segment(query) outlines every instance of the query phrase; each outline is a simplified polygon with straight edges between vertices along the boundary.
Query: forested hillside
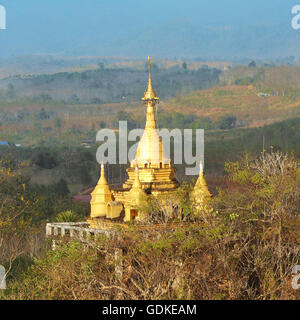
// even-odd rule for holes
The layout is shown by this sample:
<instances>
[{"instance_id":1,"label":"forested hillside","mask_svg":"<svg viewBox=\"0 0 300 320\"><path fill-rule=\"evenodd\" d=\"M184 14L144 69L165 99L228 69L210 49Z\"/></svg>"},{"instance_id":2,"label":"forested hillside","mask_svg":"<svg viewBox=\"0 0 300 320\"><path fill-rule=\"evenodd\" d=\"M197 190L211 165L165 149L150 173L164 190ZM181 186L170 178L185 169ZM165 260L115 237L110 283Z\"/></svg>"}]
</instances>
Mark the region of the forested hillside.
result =
<instances>
[{"instance_id":1,"label":"forested hillside","mask_svg":"<svg viewBox=\"0 0 300 320\"><path fill-rule=\"evenodd\" d=\"M136 101L140 99L145 88L147 77L147 69L141 70L132 69L128 68L124 69L105 69L104 65L100 64L96 70L91 70L79 72L60 73L47 75L25 76L16 76L0 80L0 99L5 102L8 98L11 101L17 100L24 103L29 102L40 102L57 101L62 103L75 104L81 103L88 104L99 104L126 101ZM167 69L161 69L154 66L153 71L153 78L155 82L155 86L158 93L163 99L174 96L178 93L184 94L190 91L202 89L214 86L218 83L218 78L220 73L217 69L201 68L197 70L187 70L183 68Z\"/></svg>"},{"instance_id":2,"label":"forested hillside","mask_svg":"<svg viewBox=\"0 0 300 320\"><path fill-rule=\"evenodd\" d=\"M127 120L129 130L135 128L143 128L145 123L145 106L139 101L145 89L147 77L146 69L132 69L128 66L124 69L107 69L100 64L97 70L71 73L60 73L52 75L31 76L27 78L15 77L0 81L2 87L0 105L0 128L1 140L20 145L20 148L10 147L2 147L4 157L11 159L22 159L31 163L31 178L34 183L50 185L65 179L71 191L75 193L96 183L99 172L95 157L97 146L95 139L97 131L103 128L118 129L119 120ZM234 67L221 73L217 69L204 67L194 70L188 65L167 69L153 66L153 84L161 99L157 110L158 128L181 128L205 128L205 147L206 169L211 176L223 174L224 162L229 159L235 161L246 152L254 156L262 152L264 140L265 149L272 147L287 152L292 151L299 157L299 134L300 96L299 92L300 80L298 67L257 66L253 63L249 65ZM119 183L126 178L125 166L112 166L107 173L112 183ZM180 180L184 178L183 168L178 166L177 176ZM122 88L128 91L126 96L122 96ZM64 95L67 101L58 100ZM89 100L95 94L99 97ZM293 80L288 81L287 73ZM103 84L97 89L96 83ZM202 86L211 88L201 90ZM103 103L106 98L109 103Z\"/></svg>"}]
</instances>

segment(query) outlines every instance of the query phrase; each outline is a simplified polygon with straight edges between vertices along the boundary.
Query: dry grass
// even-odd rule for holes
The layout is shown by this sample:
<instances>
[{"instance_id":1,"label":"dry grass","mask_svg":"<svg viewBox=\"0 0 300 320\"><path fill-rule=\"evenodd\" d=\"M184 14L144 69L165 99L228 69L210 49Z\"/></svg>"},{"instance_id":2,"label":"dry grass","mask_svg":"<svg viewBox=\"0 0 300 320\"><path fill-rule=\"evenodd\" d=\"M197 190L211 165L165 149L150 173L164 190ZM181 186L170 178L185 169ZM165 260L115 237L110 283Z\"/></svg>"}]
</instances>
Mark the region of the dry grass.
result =
<instances>
[{"instance_id":1,"label":"dry grass","mask_svg":"<svg viewBox=\"0 0 300 320\"><path fill-rule=\"evenodd\" d=\"M162 109L167 112L179 112L189 114L194 114L201 117L209 117L213 120L217 120L225 115L233 114L239 119L250 120L249 127L255 127L273 123L285 119L292 118L300 114L300 99L296 101L291 101L287 96L278 96L260 97L256 94L260 91L252 87L236 85L230 86L221 86L206 90L197 91L184 97L175 98L162 104Z\"/></svg>"}]
</instances>

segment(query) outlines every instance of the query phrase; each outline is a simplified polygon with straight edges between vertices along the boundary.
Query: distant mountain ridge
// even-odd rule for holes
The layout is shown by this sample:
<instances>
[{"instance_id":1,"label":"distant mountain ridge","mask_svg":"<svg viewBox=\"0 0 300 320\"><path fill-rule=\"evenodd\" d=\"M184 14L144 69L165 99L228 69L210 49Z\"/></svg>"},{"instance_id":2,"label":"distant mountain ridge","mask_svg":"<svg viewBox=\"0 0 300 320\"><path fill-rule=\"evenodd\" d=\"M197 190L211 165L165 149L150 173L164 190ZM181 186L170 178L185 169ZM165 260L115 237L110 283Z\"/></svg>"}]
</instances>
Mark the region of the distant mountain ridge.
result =
<instances>
[{"instance_id":1,"label":"distant mountain ridge","mask_svg":"<svg viewBox=\"0 0 300 320\"><path fill-rule=\"evenodd\" d=\"M206 26L185 20L173 20L162 24L156 24L151 27L144 27L134 30L123 30L114 35L95 32L91 34L76 37L72 35L67 41L56 40L49 41L46 47L41 41L30 44L24 42L29 39L20 39L17 44L18 50L11 50L11 46L5 46L1 48L0 57L27 54L58 54L68 56L82 56L86 55L103 56L126 56L134 58L143 58L150 54L160 58L194 58L199 57L205 59L237 59L241 58L260 59L272 59L293 56L300 57L300 31L293 30L289 24L281 25L260 24L239 26ZM4 35L0 40L6 41ZM7 39L8 43L13 40Z\"/></svg>"},{"instance_id":2,"label":"distant mountain ridge","mask_svg":"<svg viewBox=\"0 0 300 320\"><path fill-rule=\"evenodd\" d=\"M229 59L249 57L254 58L270 59L280 57L294 56L299 57L300 53L299 43L300 37L300 32L295 31L288 25L261 25L210 27L200 25L186 21L174 21L161 25L157 25L150 29L139 31L135 34L130 34L114 41L109 41L102 45L98 44L93 49L104 55L110 54L113 55L121 52L123 55L136 56L145 56L150 53L161 57L184 57L191 58L200 57L214 59ZM85 50L82 46L81 50Z\"/></svg>"}]
</instances>

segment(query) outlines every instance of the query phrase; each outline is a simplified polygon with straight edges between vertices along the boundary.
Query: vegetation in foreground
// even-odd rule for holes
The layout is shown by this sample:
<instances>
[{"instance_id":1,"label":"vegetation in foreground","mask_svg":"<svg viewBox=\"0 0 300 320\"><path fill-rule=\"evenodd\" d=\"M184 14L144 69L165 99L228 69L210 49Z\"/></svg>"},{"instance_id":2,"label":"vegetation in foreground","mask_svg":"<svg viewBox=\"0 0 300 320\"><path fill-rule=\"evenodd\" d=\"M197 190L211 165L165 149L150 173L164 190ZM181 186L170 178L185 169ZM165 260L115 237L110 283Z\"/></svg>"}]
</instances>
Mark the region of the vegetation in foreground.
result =
<instances>
[{"instance_id":1,"label":"vegetation in foreground","mask_svg":"<svg viewBox=\"0 0 300 320\"><path fill-rule=\"evenodd\" d=\"M140 232L133 228L124 233L119 229L117 239L103 238L89 248L76 241L64 243L55 251L47 250L47 246L38 254L28 250L21 253L23 258L31 254L32 262L17 273L12 268L8 283L8 289L2 293L2 299L300 299L299 292L291 288L291 268L300 262L299 250L300 234L300 162L292 156L276 152L262 154L258 159L245 158L238 162L226 163L227 181L225 186L205 209L195 214L187 200L185 186L180 192L182 196L177 198L183 209L184 222L174 231ZM23 225L24 214L21 209L27 206L21 202L17 208L21 210L14 222L8 224L10 215L1 213L0 237ZM2 247L1 262L15 259L13 242L18 241L18 237L10 237L11 245ZM119 269L122 262L123 270Z\"/></svg>"}]
</instances>

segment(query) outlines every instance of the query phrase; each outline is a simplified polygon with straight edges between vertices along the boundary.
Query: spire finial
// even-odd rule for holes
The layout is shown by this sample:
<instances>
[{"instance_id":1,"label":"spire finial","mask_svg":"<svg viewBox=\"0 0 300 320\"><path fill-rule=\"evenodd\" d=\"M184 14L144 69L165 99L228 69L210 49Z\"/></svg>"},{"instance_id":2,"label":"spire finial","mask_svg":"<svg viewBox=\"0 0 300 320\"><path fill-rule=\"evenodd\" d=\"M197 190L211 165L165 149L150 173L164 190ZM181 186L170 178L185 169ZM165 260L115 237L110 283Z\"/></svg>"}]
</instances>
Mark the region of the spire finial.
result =
<instances>
[{"instance_id":1,"label":"spire finial","mask_svg":"<svg viewBox=\"0 0 300 320\"><path fill-rule=\"evenodd\" d=\"M211 197L212 196L208 188L204 175L204 171L203 160L200 160L200 165L199 176L196 183L194 187L193 196L196 202L203 204L206 200L206 199Z\"/></svg>"},{"instance_id":2,"label":"spire finial","mask_svg":"<svg viewBox=\"0 0 300 320\"><path fill-rule=\"evenodd\" d=\"M135 178L132 188L135 189L142 189L142 187L139 177L139 169L137 164L135 167Z\"/></svg>"},{"instance_id":3,"label":"spire finial","mask_svg":"<svg viewBox=\"0 0 300 320\"><path fill-rule=\"evenodd\" d=\"M149 71L151 73L152 64L151 63L151 59L149 55L148 57Z\"/></svg>"},{"instance_id":4,"label":"spire finial","mask_svg":"<svg viewBox=\"0 0 300 320\"><path fill-rule=\"evenodd\" d=\"M147 89L144 94L144 97L141 99L144 101L158 101L159 99L156 95L156 94L152 86L151 71L152 68L151 59L149 55L148 57L149 71L148 80L148 84Z\"/></svg>"},{"instance_id":5,"label":"spire finial","mask_svg":"<svg viewBox=\"0 0 300 320\"><path fill-rule=\"evenodd\" d=\"M200 174L203 174L204 172L203 162L204 161L200 160L199 171Z\"/></svg>"},{"instance_id":6,"label":"spire finial","mask_svg":"<svg viewBox=\"0 0 300 320\"><path fill-rule=\"evenodd\" d=\"M101 172L100 177L98 183L99 184L104 185L108 185L108 183L105 176L105 167L103 159L101 162Z\"/></svg>"},{"instance_id":7,"label":"spire finial","mask_svg":"<svg viewBox=\"0 0 300 320\"><path fill-rule=\"evenodd\" d=\"M105 178L105 169L104 162L102 159L101 166L101 177L104 176Z\"/></svg>"}]
</instances>

